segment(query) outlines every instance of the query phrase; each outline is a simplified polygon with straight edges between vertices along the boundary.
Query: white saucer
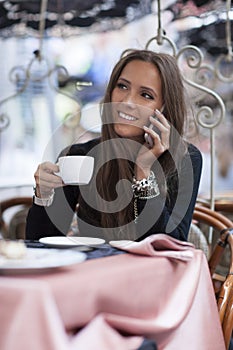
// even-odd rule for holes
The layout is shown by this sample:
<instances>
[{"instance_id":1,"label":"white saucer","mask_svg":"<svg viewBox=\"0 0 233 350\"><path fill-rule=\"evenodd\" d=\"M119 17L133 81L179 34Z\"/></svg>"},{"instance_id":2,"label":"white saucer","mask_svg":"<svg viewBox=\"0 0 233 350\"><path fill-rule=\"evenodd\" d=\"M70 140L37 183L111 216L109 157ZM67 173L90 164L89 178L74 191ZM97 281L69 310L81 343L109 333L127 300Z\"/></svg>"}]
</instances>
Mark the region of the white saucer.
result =
<instances>
[{"instance_id":1,"label":"white saucer","mask_svg":"<svg viewBox=\"0 0 233 350\"><path fill-rule=\"evenodd\" d=\"M39 242L44 244L48 246L64 248L66 247L70 247L87 246L94 247L105 243L105 240L103 239L91 237L76 237L68 236L70 237L64 236L56 236L54 237L44 237L39 240Z\"/></svg>"}]
</instances>

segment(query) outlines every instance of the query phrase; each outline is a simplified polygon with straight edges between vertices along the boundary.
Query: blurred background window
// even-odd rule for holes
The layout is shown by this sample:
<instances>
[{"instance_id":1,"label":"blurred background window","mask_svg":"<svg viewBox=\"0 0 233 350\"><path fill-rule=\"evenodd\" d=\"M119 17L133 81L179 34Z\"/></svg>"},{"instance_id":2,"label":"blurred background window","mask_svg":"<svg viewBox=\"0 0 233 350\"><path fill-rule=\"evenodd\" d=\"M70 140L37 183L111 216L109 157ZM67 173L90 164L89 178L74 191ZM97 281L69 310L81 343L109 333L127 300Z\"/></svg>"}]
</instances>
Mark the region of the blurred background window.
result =
<instances>
[{"instance_id":1,"label":"blurred background window","mask_svg":"<svg viewBox=\"0 0 233 350\"><path fill-rule=\"evenodd\" d=\"M158 2L150 0L124 0L92 1L73 0L27 1L0 1L0 70L1 74L0 95L0 193L1 197L7 196L11 193L24 193L32 194L33 176L37 166L43 160L55 160L62 148L74 142L83 142L98 135L100 131L100 120L98 110L98 103L102 97L111 71L123 51L129 48L144 48L149 39L157 35L158 21ZM205 62L213 67L220 56L229 53L226 38L226 22L227 18L226 1L185 0L179 1L165 0L161 1L162 25L166 35L174 41L178 48L188 45L196 45L203 51ZM232 191L233 159L232 121L233 109L232 95L233 87L233 78L226 83L215 78L211 86L223 98L226 108L226 118L216 129L216 143L217 155L215 168L216 178L216 190ZM209 185L209 177L205 175L209 170L209 135L201 129L198 136L191 140L200 147L204 157L204 175L201 182L200 193L205 193ZM222 63L221 69L228 78L232 76L232 61ZM228 153L224 151L222 139L227 140ZM230 6L230 24L233 17L233 12Z\"/></svg>"}]
</instances>

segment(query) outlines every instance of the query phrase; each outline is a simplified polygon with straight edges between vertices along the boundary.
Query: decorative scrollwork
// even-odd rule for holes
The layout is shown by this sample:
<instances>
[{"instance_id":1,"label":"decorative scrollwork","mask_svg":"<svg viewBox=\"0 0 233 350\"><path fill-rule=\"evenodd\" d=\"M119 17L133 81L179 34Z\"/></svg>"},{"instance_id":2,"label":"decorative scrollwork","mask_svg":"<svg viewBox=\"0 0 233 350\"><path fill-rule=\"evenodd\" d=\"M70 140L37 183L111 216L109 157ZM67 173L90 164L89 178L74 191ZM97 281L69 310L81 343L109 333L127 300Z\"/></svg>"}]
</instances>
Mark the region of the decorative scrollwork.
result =
<instances>
[{"instance_id":1,"label":"decorative scrollwork","mask_svg":"<svg viewBox=\"0 0 233 350\"><path fill-rule=\"evenodd\" d=\"M212 84L213 86L216 80L216 75L213 66L206 64L202 64L195 72L195 81L199 84L207 86Z\"/></svg>"},{"instance_id":2,"label":"decorative scrollwork","mask_svg":"<svg viewBox=\"0 0 233 350\"><path fill-rule=\"evenodd\" d=\"M27 66L26 72L27 78L34 82L38 81L36 82L42 81L48 77L51 73L51 70L53 70L53 67L52 69L49 62L45 57L41 56L41 55L37 49L35 52L34 50L34 56L29 63L28 68Z\"/></svg>"},{"instance_id":3,"label":"decorative scrollwork","mask_svg":"<svg viewBox=\"0 0 233 350\"><path fill-rule=\"evenodd\" d=\"M183 78L186 83L198 91L202 93L198 100L204 99L205 95L215 100L215 105L219 106L220 110L220 114L214 113L213 109L210 106L204 105L198 108L196 115L197 120L198 124L204 128L212 129L218 126L223 119L225 115L225 105L220 95L213 90L203 85L207 81L207 77L204 75L201 76L200 73L205 71L214 72L208 65L203 65L203 61L204 57L200 49L194 46L188 45L179 50L177 54L177 60L178 64L183 56L188 67L195 70L194 79L201 79L200 84L188 78L183 73ZM182 59L182 67L184 62Z\"/></svg>"},{"instance_id":4,"label":"decorative scrollwork","mask_svg":"<svg viewBox=\"0 0 233 350\"><path fill-rule=\"evenodd\" d=\"M0 115L0 132L1 132L6 129L9 125L10 124L10 120L8 116L7 115L3 113L3 114Z\"/></svg>"},{"instance_id":5,"label":"decorative scrollwork","mask_svg":"<svg viewBox=\"0 0 233 350\"><path fill-rule=\"evenodd\" d=\"M220 55L216 61L215 68L216 75L219 80L226 83L230 83L233 82L233 58L231 55L231 60L228 56L224 55ZM224 63L225 71L228 66L229 70L228 68L228 76L227 76L223 73L221 67L223 62ZM229 73L230 71L231 73L230 75Z\"/></svg>"},{"instance_id":6,"label":"decorative scrollwork","mask_svg":"<svg viewBox=\"0 0 233 350\"><path fill-rule=\"evenodd\" d=\"M21 66L16 66L11 69L9 73L9 79L14 85L18 85L18 83L22 81L26 82L28 80L27 75L27 73L25 67Z\"/></svg>"},{"instance_id":7,"label":"decorative scrollwork","mask_svg":"<svg viewBox=\"0 0 233 350\"><path fill-rule=\"evenodd\" d=\"M57 83L59 79L60 82L65 84L69 79L70 76L69 75L68 71L65 67L60 65L57 65L52 68L54 69L50 69L47 76L49 79L49 83L51 88L57 92L65 95L68 97L73 98L72 96L60 91ZM55 79L54 77L55 75Z\"/></svg>"},{"instance_id":8,"label":"decorative scrollwork","mask_svg":"<svg viewBox=\"0 0 233 350\"><path fill-rule=\"evenodd\" d=\"M148 50L151 44L151 43L155 41L157 44L158 45L162 46L165 44L163 43L168 43L170 47L172 50L172 54L174 57L176 56L177 48L174 42L169 38L165 35L158 35L156 36L151 38L146 44L145 49Z\"/></svg>"},{"instance_id":9,"label":"decorative scrollwork","mask_svg":"<svg viewBox=\"0 0 233 350\"><path fill-rule=\"evenodd\" d=\"M220 115L218 115L215 113L214 113L213 109L208 106L201 106L198 110L196 114L197 121L199 125L203 127L203 128L212 129L218 126L222 120L223 116L223 113L220 113Z\"/></svg>"},{"instance_id":10,"label":"decorative scrollwork","mask_svg":"<svg viewBox=\"0 0 233 350\"><path fill-rule=\"evenodd\" d=\"M186 45L177 52L176 57L179 64L179 59L181 59L182 55L185 56L185 59L188 66L189 67L193 69L196 69L200 67L203 61L204 57L202 52L198 47L191 45Z\"/></svg>"},{"instance_id":11,"label":"decorative scrollwork","mask_svg":"<svg viewBox=\"0 0 233 350\"><path fill-rule=\"evenodd\" d=\"M69 74L67 70L64 66L58 65L52 67L47 59L42 56L39 50L36 50L33 57L26 68L21 65L13 67L10 71L9 75L9 79L16 87L16 93L6 98L0 102L0 106L4 104L8 101L16 97L24 92L27 88L30 82L41 82L47 79L49 84L52 89L58 93L63 95L76 102L78 106L77 111L74 116L71 112L74 120L77 120L77 117L80 113L80 104L78 100L73 95L59 89L58 84L58 77L60 82L66 83L70 78ZM92 85L92 82L76 82L75 88L79 91L84 88ZM6 129L10 123L10 119L7 115L7 123L5 122L6 116L4 116L4 127L1 128L1 131ZM56 77L53 76L56 74ZM2 119L3 122L3 116Z\"/></svg>"}]
</instances>

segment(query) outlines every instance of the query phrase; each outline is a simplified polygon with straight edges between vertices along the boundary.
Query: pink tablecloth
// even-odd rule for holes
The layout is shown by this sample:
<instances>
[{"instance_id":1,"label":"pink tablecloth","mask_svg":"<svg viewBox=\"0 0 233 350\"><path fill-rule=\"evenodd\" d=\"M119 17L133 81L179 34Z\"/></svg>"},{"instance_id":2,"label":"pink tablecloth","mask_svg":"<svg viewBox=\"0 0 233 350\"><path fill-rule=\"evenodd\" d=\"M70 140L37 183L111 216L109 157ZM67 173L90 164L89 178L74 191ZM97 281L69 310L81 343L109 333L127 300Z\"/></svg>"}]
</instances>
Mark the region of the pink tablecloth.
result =
<instances>
[{"instance_id":1,"label":"pink tablecloth","mask_svg":"<svg viewBox=\"0 0 233 350\"><path fill-rule=\"evenodd\" d=\"M143 337L149 337L155 339L158 345L158 349L175 350L221 350L225 349L215 298L205 256L200 250L193 250L193 258L186 262L165 257L150 257L131 254L126 254L91 260L57 272L42 275L9 277L5 276L0 277L0 350L7 350L97 350L130 350L137 349L142 342Z\"/></svg>"}]
</instances>

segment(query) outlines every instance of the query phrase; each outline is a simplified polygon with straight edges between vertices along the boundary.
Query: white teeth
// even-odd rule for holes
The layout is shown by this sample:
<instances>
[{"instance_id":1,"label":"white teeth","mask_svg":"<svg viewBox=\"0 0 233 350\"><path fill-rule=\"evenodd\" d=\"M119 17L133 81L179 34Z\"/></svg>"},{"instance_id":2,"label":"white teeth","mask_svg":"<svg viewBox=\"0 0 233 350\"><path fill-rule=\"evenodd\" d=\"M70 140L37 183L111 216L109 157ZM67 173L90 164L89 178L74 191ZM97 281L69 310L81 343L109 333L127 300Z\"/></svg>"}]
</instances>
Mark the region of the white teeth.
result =
<instances>
[{"instance_id":1,"label":"white teeth","mask_svg":"<svg viewBox=\"0 0 233 350\"><path fill-rule=\"evenodd\" d=\"M134 117L133 117L122 112L119 112L119 116L124 119L131 121L134 121L138 119Z\"/></svg>"}]
</instances>

